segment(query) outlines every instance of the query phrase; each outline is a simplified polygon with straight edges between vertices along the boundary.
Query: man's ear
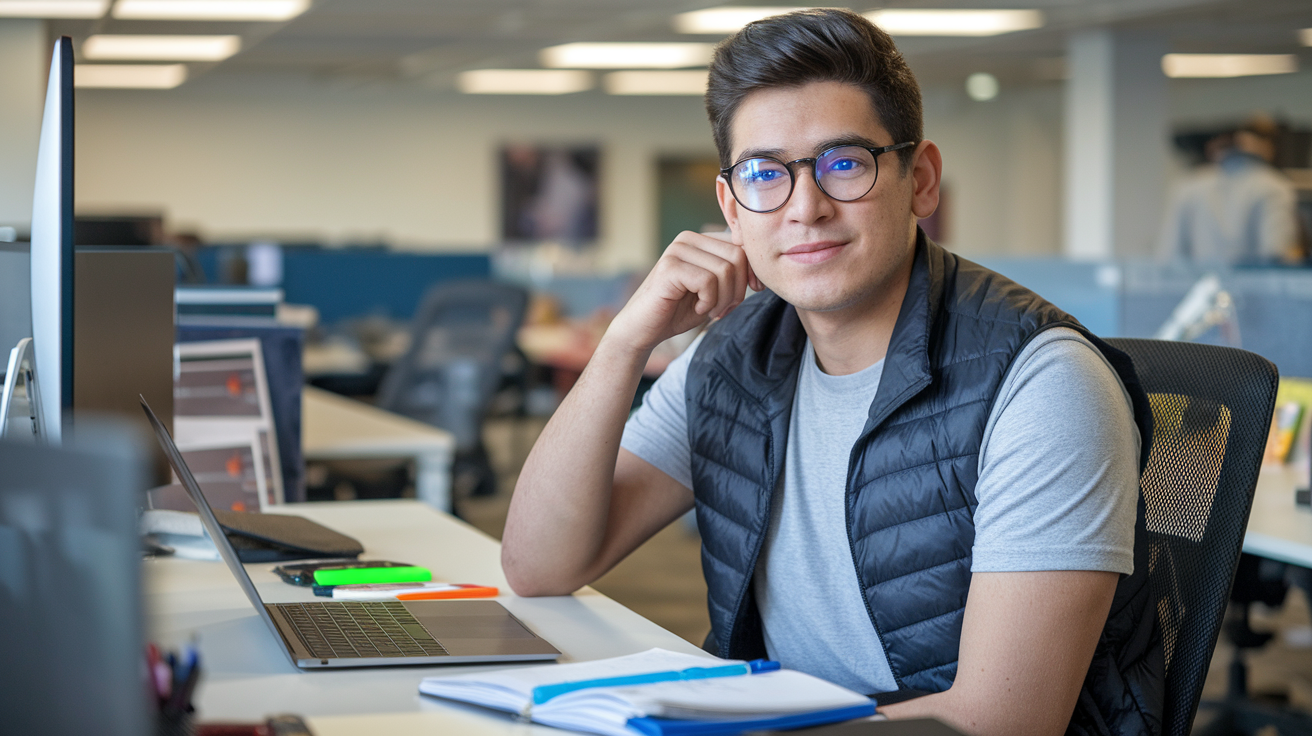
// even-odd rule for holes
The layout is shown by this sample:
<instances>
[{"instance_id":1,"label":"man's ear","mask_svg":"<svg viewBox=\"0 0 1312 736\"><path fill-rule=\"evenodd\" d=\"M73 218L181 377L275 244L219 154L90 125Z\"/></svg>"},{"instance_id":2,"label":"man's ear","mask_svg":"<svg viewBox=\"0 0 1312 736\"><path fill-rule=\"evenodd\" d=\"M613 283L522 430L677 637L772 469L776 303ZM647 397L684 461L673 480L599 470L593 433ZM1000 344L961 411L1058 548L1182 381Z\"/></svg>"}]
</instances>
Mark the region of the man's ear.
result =
<instances>
[{"instance_id":1,"label":"man's ear","mask_svg":"<svg viewBox=\"0 0 1312 736\"><path fill-rule=\"evenodd\" d=\"M718 203L731 234L733 243L739 246L743 245L738 219L737 203L731 191L727 182L723 176L717 176L716 181L716 191Z\"/></svg>"},{"instance_id":2,"label":"man's ear","mask_svg":"<svg viewBox=\"0 0 1312 736\"><path fill-rule=\"evenodd\" d=\"M737 215L737 203L724 177L720 176L716 178L717 197L722 213L729 228L730 241L741 248L744 244ZM761 292L766 288L756 276L749 262L747 275L748 285L753 291Z\"/></svg>"},{"instance_id":3,"label":"man's ear","mask_svg":"<svg viewBox=\"0 0 1312 736\"><path fill-rule=\"evenodd\" d=\"M917 219L929 217L937 209L939 202L942 168L941 152L932 141L924 140L916 147L912 162L911 172L913 179L913 189L912 210Z\"/></svg>"}]
</instances>

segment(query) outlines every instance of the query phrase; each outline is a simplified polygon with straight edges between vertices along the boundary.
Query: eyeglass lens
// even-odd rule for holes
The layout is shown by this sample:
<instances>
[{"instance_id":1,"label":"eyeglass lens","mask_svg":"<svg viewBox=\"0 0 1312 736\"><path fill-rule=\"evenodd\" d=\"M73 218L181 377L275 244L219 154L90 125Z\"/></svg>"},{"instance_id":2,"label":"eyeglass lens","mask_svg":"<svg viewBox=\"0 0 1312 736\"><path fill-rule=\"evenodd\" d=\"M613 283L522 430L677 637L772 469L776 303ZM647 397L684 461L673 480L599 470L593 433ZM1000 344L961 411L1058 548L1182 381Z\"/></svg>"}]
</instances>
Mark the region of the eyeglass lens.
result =
<instances>
[{"instance_id":1,"label":"eyeglass lens","mask_svg":"<svg viewBox=\"0 0 1312 736\"><path fill-rule=\"evenodd\" d=\"M823 152L813 163L815 179L822 190L834 200L851 201L861 198L873 188L878 173L877 160L867 149L856 146L843 146ZM788 200L794 187L794 176L791 166L771 158L753 158L740 161L730 172L731 189L739 202L748 209L757 212L768 212L782 207ZM798 162L811 163L810 159L803 159Z\"/></svg>"}]
</instances>

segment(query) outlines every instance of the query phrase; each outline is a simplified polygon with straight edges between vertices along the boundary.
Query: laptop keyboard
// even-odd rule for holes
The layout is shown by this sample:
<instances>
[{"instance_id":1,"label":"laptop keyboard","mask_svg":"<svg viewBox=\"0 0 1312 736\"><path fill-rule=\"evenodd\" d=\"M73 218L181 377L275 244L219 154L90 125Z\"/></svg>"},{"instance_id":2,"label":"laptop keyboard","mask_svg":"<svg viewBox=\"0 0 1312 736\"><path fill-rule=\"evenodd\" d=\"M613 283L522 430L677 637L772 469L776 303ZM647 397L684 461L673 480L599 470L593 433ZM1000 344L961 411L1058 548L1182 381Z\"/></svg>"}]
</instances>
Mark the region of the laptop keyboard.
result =
<instances>
[{"instance_id":1,"label":"laptop keyboard","mask_svg":"<svg viewBox=\"0 0 1312 736\"><path fill-rule=\"evenodd\" d=\"M324 602L281 604L277 606L292 624L313 656L320 659L335 658L414 657L447 655L446 650L420 624L401 602L394 601L369 602Z\"/></svg>"}]
</instances>

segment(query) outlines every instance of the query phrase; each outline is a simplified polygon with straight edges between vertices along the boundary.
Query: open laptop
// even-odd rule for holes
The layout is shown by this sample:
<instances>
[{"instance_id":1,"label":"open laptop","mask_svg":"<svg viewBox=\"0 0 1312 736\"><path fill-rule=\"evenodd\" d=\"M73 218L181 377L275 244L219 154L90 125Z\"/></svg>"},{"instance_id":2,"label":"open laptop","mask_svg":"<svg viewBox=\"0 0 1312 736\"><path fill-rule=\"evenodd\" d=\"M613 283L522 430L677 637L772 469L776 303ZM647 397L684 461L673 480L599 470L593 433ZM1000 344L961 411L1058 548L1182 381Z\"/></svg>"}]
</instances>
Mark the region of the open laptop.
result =
<instances>
[{"instance_id":1,"label":"open laptop","mask_svg":"<svg viewBox=\"0 0 1312 736\"><path fill-rule=\"evenodd\" d=\"M303 669L398 665L415 665L554 660L561 652L526 627L497 602L480 600L338 602L334 601L264 604L167 430L142 397L141 403L172 467L197 508L203 525L250 601L294 664Z\"/></svg>"}]
</instances>

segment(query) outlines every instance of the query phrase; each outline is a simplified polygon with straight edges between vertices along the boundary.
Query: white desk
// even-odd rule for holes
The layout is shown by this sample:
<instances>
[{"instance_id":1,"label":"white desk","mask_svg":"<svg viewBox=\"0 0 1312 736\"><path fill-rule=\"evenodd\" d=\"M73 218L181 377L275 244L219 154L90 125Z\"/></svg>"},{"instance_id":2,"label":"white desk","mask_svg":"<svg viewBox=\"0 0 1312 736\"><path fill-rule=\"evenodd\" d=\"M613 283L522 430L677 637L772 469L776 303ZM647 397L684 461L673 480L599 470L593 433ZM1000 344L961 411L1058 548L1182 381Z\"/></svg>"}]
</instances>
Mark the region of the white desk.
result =
<instances>
[{"instance_id":1,"label":"white desk","mask_svg":"<svg viewBox=\"0 0 1312 736\"><path fill-rule=\"evenodd\" d=\"M1312 508L1295 504L1295 487L1306 486L1306 471L1301 472L1285 466L1263 466L1260 473L1252 509L1244 540L1243 551L1266 558L1312 568Z\"/></svg>"},{"instance_id":2,"label":"white desk","mask_svg":"<svg viewBox=\"0 0 1312 736\"><path fill-rule=\"evenodd\" d=\"M508 717L420 696L417 687L423 676L504 666L404 667L301 672L292 665L222 563L165 559L144 563L148 636L162 645L176 647L197 634L205 673L195 698L202 720L256 720L272 713L289 712L307 716L316 736L342 736L358 734L456 733L521 734L539 730ZM638 652L654 647L699 654L701 650L588 587L571 597L521 598L511 595L499 565L499 543L463 523L412 499L289 505L278 511L300 514L361 540L368 557L404 561L429 567L438 580L498 585L504 593L497 599L518 618L562 651L561 662L589 660ZM271 572L272 564L246 566L262 596L270 603L314 599L309 589L286 585Z\"/></svg>"},{"instance_id":3,"label":"white desk","mask_svg":"<svg viewBox=\"0 0 1312 736\"><path fill-rule=\"evenodd\" d=\"M433 507L445 511L451 511L451 466L455 448L454 438L446 431L387 411L310 386L305 386L302 399L302 437L303 453L306 460L330 460L396 458L413 458L416 466L416 497Z\"/></svg>"}]
</instances>

